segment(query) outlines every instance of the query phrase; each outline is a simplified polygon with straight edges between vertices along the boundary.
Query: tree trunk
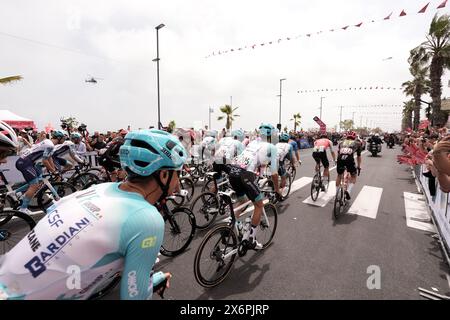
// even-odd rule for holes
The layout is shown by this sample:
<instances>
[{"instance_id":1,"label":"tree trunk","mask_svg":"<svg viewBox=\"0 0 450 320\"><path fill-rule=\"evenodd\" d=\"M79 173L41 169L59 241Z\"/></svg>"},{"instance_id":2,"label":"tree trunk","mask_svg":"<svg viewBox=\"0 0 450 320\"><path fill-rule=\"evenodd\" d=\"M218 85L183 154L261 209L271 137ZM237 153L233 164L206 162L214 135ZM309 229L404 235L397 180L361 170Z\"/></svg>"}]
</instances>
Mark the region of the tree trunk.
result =
<instances>
[{"instance_id":1,"label":"tree trunk","mask_svg":"<svg viewBox=\"0 0 450 320\"><path fill-rule=\"evenodd\" d=\"M231 121L229 116L227 116L226 128L228 131L231 127Z\"/></svg>"},{"instance_id":2,"label":"tree trunk","mask_svg":"<svg viewBox=\"0 0 450 320\"><path fill-rule=\"evenodd\" d=\"M441 79L443 71L443 61L442 57L438 57L434 56L432 60L430 67L431 93L430 93L432 100L432 126L442 127L447 122L447 116L446 112L441 111L441 100L442 88Z\"/></svg>"},{"instance_id":3,"label":"tree trunk","mask_svg":"<svg viewBox=\"0 0 450 320\"><path fill-rule=\"evenodd\" d=\"M297 123L295 117L294 120L294 132L296 132Z\"/></svg>"},{"instance_id":4,"label":"tree trunk","mask_svg":"<svg viewBox=\"0 0 450 320\"><path fill-rule=\"evenodd\" d=\"M412 124L412 116L413 112L411 109L409 112L408 110L407 119L407 127L412 129L413 125Z\"/></svg>"},{"instance_id":5,"label":"tree trunk","mask_svg":"<svg viewBox=\"0 0 450 320\"><path fill-rule=\"evenodd\" d=\"M421 94L419 93L414 96L415 100L414 115L414 123L413 130L418 130L419 125L420 121L420 116L421 104L420 100L421 98Z\"/></svg>"}]
</instances>

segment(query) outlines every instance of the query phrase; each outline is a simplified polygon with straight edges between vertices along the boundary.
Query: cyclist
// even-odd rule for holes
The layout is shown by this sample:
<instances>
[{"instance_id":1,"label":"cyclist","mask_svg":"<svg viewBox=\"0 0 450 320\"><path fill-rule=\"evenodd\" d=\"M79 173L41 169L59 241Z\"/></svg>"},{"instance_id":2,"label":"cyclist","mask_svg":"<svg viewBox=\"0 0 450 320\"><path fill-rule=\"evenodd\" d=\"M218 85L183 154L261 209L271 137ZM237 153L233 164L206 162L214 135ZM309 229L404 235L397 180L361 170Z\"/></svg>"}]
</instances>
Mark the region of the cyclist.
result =
<instances>
[{"instance_id":1,"label":"cyclist","mask_svg":"<svg viewBox=\"0 0 450 320\"><path fill-rule=\"evenodd\" d=\"M19 210L29 214L28 206L30 201L39 187L39 179L42 173L40 162L44 165L50 173L58 173L52 159L52 154L56 145L63 143L65 135L61 130L56 130L51 132L51 139L46 139L39 143L34 145L19 157L16 162L16 167L22 174L25 180L30 185L22 198L22 204Z\"/></svg>"},{"instance_id":2,"label":"cyclist","mask_svg":"<svg viewBox=\"0 0 450 320\"><path fill-rule=\"evenodd\" d=\"M213 159L216 145L217 141L216 139L218 134L216 130L212 130L207 132L201 143L201 158L205 161L209 163L211 163Z\"/></svg>"},{"instance_id":3,"label":"cyclist","mask_svg":"<svg viewBox=\"0 0 450 320\"><path fill-rule=\"evenodd\" d=\"M82 140L82 136L80 133L76 132L75 132L71 134L71 140L74 144L74 148L76 152L77 152L79 156L84 156L86 152L86 145Z\"/></svg>"},{"instance_id":4,"label":"cyclist","mask_svg":"<svg viewBox=\"0 0 450 320\"><path fill-rule=\"evenodd\" d=\"M287 172L285 168L285 160L290 160L292 167L297 166L297 161L295 152L294 152L292 144L288 143L290 137L288 133L281 133L280 136L279 143L276 144L277 151L278 167L278 174L281 178L280 190L283 190L286 184Z\"/></svg>"},{"instance_id":5,"label":"cyclist","mask_svg":"<svg viewBox=\"0 0 450 320\"><path fill-rule=\"evenodd\" d=\"M121 165L119 155L119 151L121 147L125 141L124 137L126 136L127 132L123 129L118 136L112 141L108 144L106 148L101 150L99 154L100 154L99 159L98 157L99 164L105 168L109 174L112 182L116 182L118 179L123 180L126 176L126 172L123 170L121 170Z\"/></svg>"},{"instance_id":6,"label":"cyclist","mask_svg":"<svg viewBox=\"0 0 450 320\"><path fill-rule=\"evenodd\" d=\"M300 151L298 143L297 143L295 134L291 134L288 143L292 146L293 150L294 154L295 153L298 164L301 165L300 155Z\"/></svg>"},{"instance_id":7,"label":"cyclist","mask_svg":"<svg viewBox=\"0 0 450 320\"><path fill-rule=\"evenodd\" d=\"M7 163L6 158L17 153L17 150L19 146L18 139L14 129L10 127L6 122L0 121L0 164Z\"/></svg>"},{"instance_id":8,"label":"cyclist","mask_svg":"<svg viewBox=\"0 0 450 320\"><path fill-rule=\"evenodd\" d=\"M277 196L280 200L282 198L279 187L278 174L277 149L272 143L278 138L277 130L270 124L261 124L259 131L262 140L257 139L249 143L247 147L240 155L233 159L232 164L228 166L230 183L238 198L237 206L245 202L243 198L245 195L251 200L254 206L254 211L251 222L251 228L244 233L243 240L247 240L255 250L262 250L262 244L256 241L256 229L259 225L263 208L263 195L260 191L256 181L256 174L261 171L270 163L271 165L272 179ZM240 213L236 212L236 217L239 217Z\"/></svg>"},{"instance_id":9,"label":"cyclist","mask_svg":"<svg viewBox=\"0 0 450 320\"><path fill-rule=\"evenodd\" d=\"M336 156L332 146L332 142L328 139L328 135L325 133L321 133L318 140L317 138L314 142L314 144L312 156L316 163L315 171L318 172L319 168L319 164L322 163L324 170L323 176L329 178L329 161L327 155L327 149L329 149L333 160L336 164ZM325 186L323 184L320 189L325 192Z\"/></svg>"},{"instance_id":10,"label":"cyclist","mask_svg":"<svg viewBox=\"0 0 450 320\"><path fill-rule=\"evenodd\" d=\"M337 190L339 186L340 186L344 171L347 170L351 175L350 179L349 184L345 193L347 200L351 200L351 196L350 196L352 189L356 183L357 172L361 170L361 145L356 139L356 133L353 131L349 131L346 135L346 137L343 141L339 143L338 149L337 164L337 170L338 176L336 180L336 184ZM355 151L357 155L357 168L355 165L354 155Z\"/></svg>"},{"instance_id":11,"label":"cyclist","mask_svg":"<svg viewBox=\"0 0 450 320\"><path fill-rule=\"evenodd\" d=\"M52 159L56 169L59 171L63 170L66 171L70 170L73 166L73 163L76 163L84 165L86 163L84 159L78 155L75 149L75 144L70 141L66 141L63 143L55 146L54 150L52 154Z\"/></svg>"},{"instance_id":12,"label":"cyclist","mask_svg":"<svg viewBox=\"0 0 450 320\"><path fill-rule=\"evenodd\" d=\"M111 276L121 271L120 298L134 300L150 299L153 291L152 287L169 278L171 274L159 272L152 275L152 269L164 237L164 220L154 205L178 188L179 180L179 171L186 160L186 151L176 137L160 130L142 130L128 133L124 144L120 149L120 162L128 174L128 181L121 183L104 183L70 195L56 203L30 233L5 255L0 257L0 298L9 299L87 299L108 281Z\"/></svg>"},{"instance_id":13,"label":"cyclist","mask_svg":"<svg viewBox=\"0 0 450 320\"><path fill-rule=\"evenodd\" d=\"M239 129L240 130L233 130L231 133L231 137L225 137L220 140L217 146L217 150L214 155L213 170L216 174L215 173L215 178L219 184L221 182L222 172L228 173L228 168L226 165L231 163L233 159L242 153L245 148L242 142L244 139L244 134L243 130Z\"/></svg>"}]
</instances>

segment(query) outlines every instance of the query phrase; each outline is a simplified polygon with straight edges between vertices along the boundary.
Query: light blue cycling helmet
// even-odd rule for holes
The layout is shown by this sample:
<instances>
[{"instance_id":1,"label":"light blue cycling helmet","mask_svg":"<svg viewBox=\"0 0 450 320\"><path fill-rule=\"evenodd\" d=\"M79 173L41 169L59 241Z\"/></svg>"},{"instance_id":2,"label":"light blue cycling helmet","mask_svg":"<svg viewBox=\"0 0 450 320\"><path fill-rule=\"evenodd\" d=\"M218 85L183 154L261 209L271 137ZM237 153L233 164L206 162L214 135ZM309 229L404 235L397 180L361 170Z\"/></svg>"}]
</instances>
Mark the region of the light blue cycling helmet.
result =
<instances>
[{"instance_id":1,"label":"light blue cycling helmet","mask_svg":"<svg viewBox=\"0 0 450 320\"><path fill-rule=\"evenodd\" d=\"M288 142L289 138L290 140L290 135L288 133L284 132L280 134L280 142Z\"/></svg>"},{"instance_id":2,"label":"light blue cycling helmet","mask_svg":"<svg viewBox=\"0 0 450 320\"><path fill-rule=\"evenodd\" d=\"M51 136L51 137L55 139L59 139L64 138L65 135L63 131L59 130L54 130L56 131L52 131Z\"/></svg>"},{"instance_id":3,"label":"light blue cycling helmet","mask_svg":"<svg viewBox=\"0 0 450 320\"><path fill-rule=\"evenodd\" d=\"M272 136L272 135L275 131L275 127L273 125L269 124L261 124L259 128L259 132L261 136L263 136L267 137Z\"/></svg>"},{"instance_id":4,"label":"light blue cycling helmet","mask_svg":"<svg viewBox=\"0 0 450 320\"><path fill-rule=\"evenodd\" d=\"M218 131L216 130L210 130L209 132L208 130L205 136L206 137L212 137L216 138L218 134Z\"/></svg>"},{"instance_id":5,"label":"light blue cycling helmet","mask_svg":"<svg viewBox=\"0 0 450 320\"><path fill-rule=\"evenodd\" d=\"M236 129L238 130L233 130L231 134L231 136L234 138L238 138L236 139L242 142L244 139L244 133L242 129Z\"/></svg>"},{"instance_id":6,"label":"light blue cycling helmet","mask_svg":"<svg viewBox=\"0 0 450 320\"><path fill-rule=\"evenodd\" d=\"M185 149L176 136L164 131L154 129L129 132L125 137L125 142L120 148L119 154L122 168L135 174L141 176L149 176L155 172L162 169L173 170L180 170L186 161L188 155Z\"/></svg>"},{"instance_id":7,"label":"light blue cycling helmet","mask_svg":"<svg viewBox=\"0 0 450 320\"><path fill-rule=\"evenodd\" d=\"M75 132L71 134L71 139L81 139L82 137L80 133L76 132Z\"/></svg>"}]
</instances>

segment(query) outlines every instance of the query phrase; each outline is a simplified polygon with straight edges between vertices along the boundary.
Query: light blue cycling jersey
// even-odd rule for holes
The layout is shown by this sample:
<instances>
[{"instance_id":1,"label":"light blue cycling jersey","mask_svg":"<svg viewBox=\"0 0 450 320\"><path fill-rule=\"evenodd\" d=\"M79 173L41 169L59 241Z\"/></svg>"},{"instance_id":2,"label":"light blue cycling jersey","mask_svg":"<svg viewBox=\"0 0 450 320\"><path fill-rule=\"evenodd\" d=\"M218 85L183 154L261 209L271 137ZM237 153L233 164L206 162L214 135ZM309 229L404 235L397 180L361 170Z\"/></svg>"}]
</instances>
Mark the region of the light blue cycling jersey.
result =
<instances>
[{"instance_id":1,"label":"light blue cycling jersey","mask_svg":"<svg viewBox=\"0 0 450 320\"><path fill-rule=\"evenodd\" d=\"M215 151L214 157L215 163L220 164L226 164L231 163L232 159L237 156L241 154L246 147L239 141L231 137L223 137L219 142L216 148L216 153Z\"/></svg>"},{"instance_id":2,"label":"light blue cycling jersey","mask_svg":"<svg viewBox=\"0 0 450 320\"><path fill-rule=\"evenodd\" d=\"M151 205L139 194L120 190L118 183L106 183L77 192L62 199L50 208L47 215L39 222L33 230L5 255L0 257L0 299L87 299L109 280L110 276L122 270L122 278L120 286L120 299L140 300L151 299L153 286L164 280L162 272L152 276L152 269L163 240L164 230L164 220L155 207Z\"/></svg>"}]
</instances>

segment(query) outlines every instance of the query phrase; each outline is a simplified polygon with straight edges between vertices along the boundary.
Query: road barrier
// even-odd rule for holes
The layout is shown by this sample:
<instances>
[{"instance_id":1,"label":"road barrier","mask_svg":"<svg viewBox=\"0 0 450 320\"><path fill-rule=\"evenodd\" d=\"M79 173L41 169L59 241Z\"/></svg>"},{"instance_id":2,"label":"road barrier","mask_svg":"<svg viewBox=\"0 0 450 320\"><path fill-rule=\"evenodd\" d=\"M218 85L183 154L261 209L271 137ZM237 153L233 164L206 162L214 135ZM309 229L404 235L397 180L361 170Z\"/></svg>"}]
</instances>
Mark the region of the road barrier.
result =
<instances>
[{"instance_id":1,"label":"road barrier","mask_svg":"<svg viewBox=\"0 0 450 320\"><path fill-rule=\"evenodd\" d=\"M448 263L450 264L450 212L449 203L450 199L448 193L444 193L440 188L436 178L436 191L434 196L430 194L429 183L429 179L423 175L423 167L419 165L413 168L414 177L418 186L424 195L425 195L426 201L432 214L433 222L439 233L440 241Z\"/></svg>"}]
</instances>

